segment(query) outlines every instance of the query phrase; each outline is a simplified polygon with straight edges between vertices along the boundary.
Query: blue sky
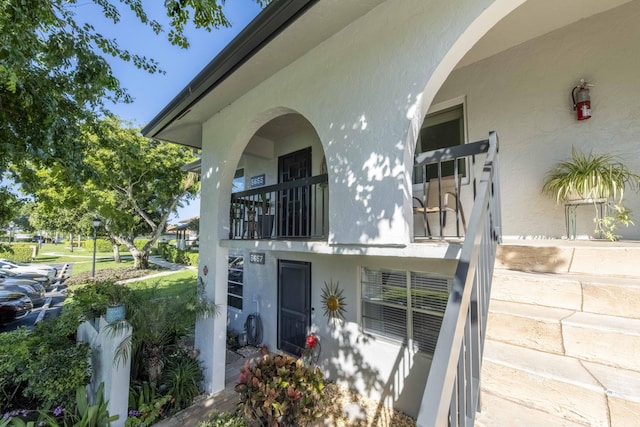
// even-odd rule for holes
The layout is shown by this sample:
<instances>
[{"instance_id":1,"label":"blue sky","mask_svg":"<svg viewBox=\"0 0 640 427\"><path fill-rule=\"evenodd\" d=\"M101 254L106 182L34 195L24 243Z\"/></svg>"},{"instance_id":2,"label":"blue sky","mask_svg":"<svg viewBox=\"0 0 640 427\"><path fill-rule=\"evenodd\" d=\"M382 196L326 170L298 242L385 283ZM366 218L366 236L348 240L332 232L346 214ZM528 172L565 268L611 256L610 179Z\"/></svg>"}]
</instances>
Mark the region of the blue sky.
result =
<instances>
[{"instance_id":1,"label":"blue sky","mask_svg":"<svg viewBox=\"0 0 640 427\"><path fill-rule=\"evenodd\" d=\"M208 32L202 29L188 28L187 33L191 46L188 50L173 46L166 40L166 34L155 35L149 28L138 22L134 15L122 5L122 20L115 25L103 17L98 7L91 2L77 4L77 15L80 20L85 19L93 24L98 32L105 36L115 38L119 46L131 52L155 59L167 73L152 75L129 64L114 58L109 60L115 75L135 100L132 104L111 105L110 109L120 117L138 126L144 126L188 84L204 66L212 60L262 9L252 0L227 0L223 10L232 26ZM156 0L144 0L144 4L149 16L158 21L168 28L168 19L163 7L164 1ZM178 215L181 220L199 215L199 199L179 211Z\"/></svg>"}]
</instances>

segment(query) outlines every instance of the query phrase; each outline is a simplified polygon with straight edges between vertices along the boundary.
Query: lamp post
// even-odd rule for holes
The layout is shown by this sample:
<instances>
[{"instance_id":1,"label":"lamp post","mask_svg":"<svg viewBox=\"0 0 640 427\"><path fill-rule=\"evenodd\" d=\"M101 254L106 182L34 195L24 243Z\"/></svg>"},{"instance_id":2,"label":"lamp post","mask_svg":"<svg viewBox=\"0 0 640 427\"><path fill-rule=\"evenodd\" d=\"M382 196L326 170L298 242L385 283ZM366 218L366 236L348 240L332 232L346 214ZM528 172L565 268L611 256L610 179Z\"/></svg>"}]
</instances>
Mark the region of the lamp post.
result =
<instances>
[{"instance_id":1,"label":"lamp post","mask_svg":"<svg viewBox=\"0 0 640 427\"><path fill-rule=\"evenodd\" d=\"M9 226L9 243L12 243L13 241L13 232L15 225L16 224L12 221L8 224Z\"/></svg>"},{"instance_id":2,"label":"lamp post","mask_svg":"<svg viewBox=\"0 0 640 427\"><path fill-rule=\"evenodd\" d=\"M97 245L97 228L100 226L101 222L99 218L95 217L94 216L93 222L94 234L93 238L94 242L93 249L93 256L92 267L91 278L94 279L95 277L96 251Z\"/></svg>"}]
</instances>

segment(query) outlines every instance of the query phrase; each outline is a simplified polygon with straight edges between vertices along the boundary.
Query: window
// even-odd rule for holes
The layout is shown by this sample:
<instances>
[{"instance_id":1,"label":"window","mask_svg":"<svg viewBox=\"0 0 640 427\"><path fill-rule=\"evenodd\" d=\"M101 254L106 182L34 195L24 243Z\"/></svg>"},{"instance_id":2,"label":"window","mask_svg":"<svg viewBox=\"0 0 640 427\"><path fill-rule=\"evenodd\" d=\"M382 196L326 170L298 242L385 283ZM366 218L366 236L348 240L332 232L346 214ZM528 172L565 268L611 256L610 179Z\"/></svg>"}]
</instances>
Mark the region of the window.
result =
<instances>
[{"instance_id":1,"label":"window","mask_svg":"<svg viewBox=\"0 0 640 427\"><path fill-rule=\"evenodd\" d=\"M232 193L241 192L239 191L244 191L245 187L245 184L244 169L238 169L235 174L232 185Z\"/></svg>"},{"instance_id":2,"label":"window","mask_svg":"<svg viewBox=\"0 0 640 427\"><path fill-rule=\"evenodd\" d=\"M449 293L450 279L421 273L400 271L382 270L373 270L364 268L361 283L361 324L364 331L398 341L410 343L420 351L430 354L434 352L441 324Z\"/></svg>"},{"instance_id":3,"label":"window","mask_svg":"<svg viewBox=\"0 0 640 427\"><path fill-rule=\"evenodd\" d=\"M463 105L462 104L427 115L425 119L416 146L416 154L453 146L461 145L465 143L464 120L464 112ZM454 161L442 163L442 177L454 176ZM414 167L413 184L423 184L423 167ZM437 165L427 167L427 181L438 177ZM459 175L466 176L466 173L464 160L458 160Z\"/></svg>"},{"instance_id":4,"label":"window","mask_svg":"<svg viewBox=\"0 0 640 427\"><path fill-rule=\"evenodd\" d=\"M228 306L242 310L243 306L243 270L244 258L241 256L229 256L228 261Z\"/></svg>"}]
</instances>

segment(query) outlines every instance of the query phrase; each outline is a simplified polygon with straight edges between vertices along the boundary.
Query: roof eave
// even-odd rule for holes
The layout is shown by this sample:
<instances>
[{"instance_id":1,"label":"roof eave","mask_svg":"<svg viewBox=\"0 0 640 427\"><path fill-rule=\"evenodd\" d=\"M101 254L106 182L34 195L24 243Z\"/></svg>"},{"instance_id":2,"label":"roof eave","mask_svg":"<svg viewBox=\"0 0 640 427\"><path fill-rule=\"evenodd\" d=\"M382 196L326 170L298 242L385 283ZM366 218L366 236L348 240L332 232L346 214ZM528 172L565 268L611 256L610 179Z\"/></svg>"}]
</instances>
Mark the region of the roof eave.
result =
<instances>
[{"instance_id":1,"label":"roof eave","mask_svg":"<svg viewBox=\"0 0 640 427\"><path fill-rule=\"evenodd\" d=\"M259 51L271 40L307 11L317 0L275 0L259 14L175 97L142 129L142 135L149 137L155 137L186 112L203 97L220 84L239 67Z\"/></svg>"}]
</instances>

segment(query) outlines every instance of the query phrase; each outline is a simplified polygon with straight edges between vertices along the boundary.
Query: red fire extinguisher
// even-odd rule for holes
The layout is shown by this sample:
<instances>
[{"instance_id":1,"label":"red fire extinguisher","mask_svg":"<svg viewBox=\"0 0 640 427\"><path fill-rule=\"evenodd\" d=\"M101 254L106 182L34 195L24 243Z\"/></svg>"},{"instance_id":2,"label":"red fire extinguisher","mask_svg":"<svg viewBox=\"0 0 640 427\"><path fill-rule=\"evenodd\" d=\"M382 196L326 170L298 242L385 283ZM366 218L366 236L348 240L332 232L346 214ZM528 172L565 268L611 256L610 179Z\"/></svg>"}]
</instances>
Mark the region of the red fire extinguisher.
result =
<instances>
[{"instance_id":1,"label":"red fire extinguisher","mask_svg":"<svg viewBox=\"0 0 640 427\"><path fill-rule=\"evenodd\" d=\"M581 79L579 85L573 88L572 93L573 107L574 111L577 111L577 120L585 120L591 118L591 109L590 92L589 87L592 87L593 85L586 83L584 79Z\"/></svg>"}]
</instances>

